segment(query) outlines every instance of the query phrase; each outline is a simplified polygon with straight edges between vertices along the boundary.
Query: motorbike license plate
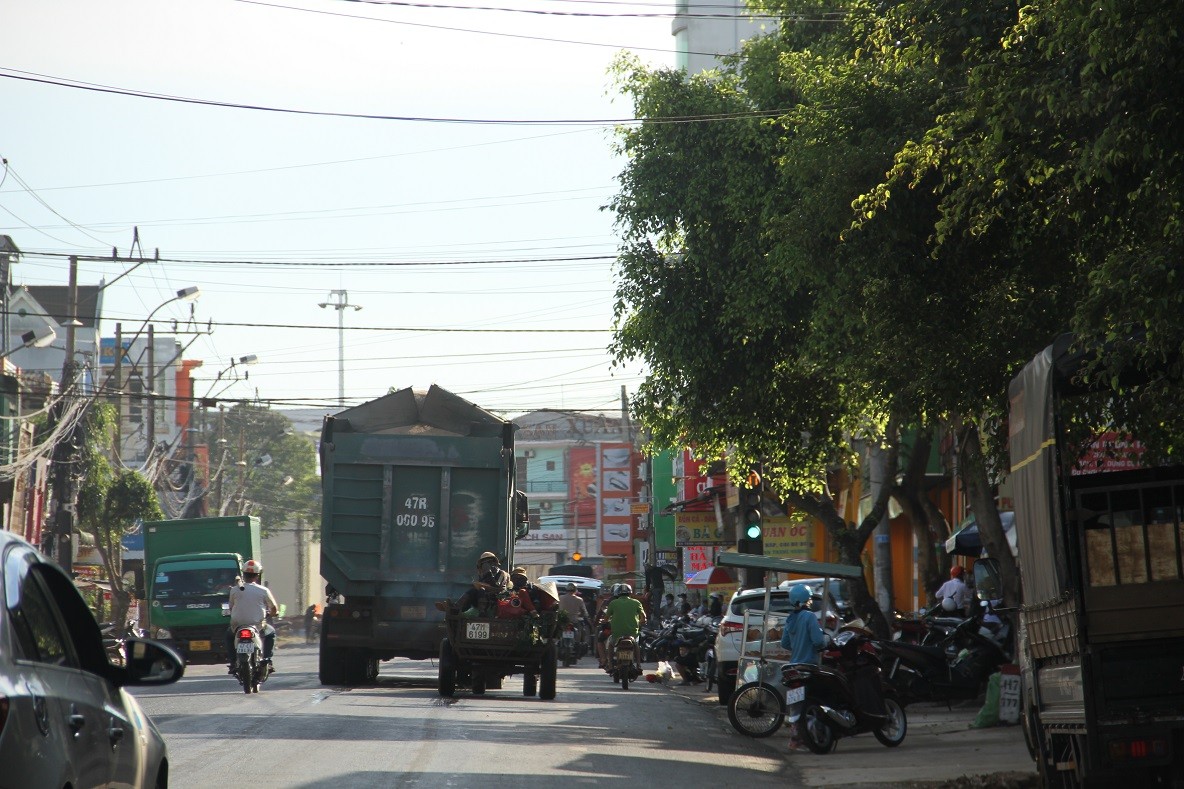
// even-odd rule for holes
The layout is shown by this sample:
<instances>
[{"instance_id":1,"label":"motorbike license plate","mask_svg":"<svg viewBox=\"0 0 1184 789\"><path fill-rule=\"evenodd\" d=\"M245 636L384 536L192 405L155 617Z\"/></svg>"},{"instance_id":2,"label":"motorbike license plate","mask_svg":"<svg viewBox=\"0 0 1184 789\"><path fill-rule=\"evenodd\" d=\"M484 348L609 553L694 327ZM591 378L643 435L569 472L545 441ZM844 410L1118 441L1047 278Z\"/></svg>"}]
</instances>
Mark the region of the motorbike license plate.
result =
<instances>
[{"instance_id":1,"label":"motorbike license plate","mask_svg":"<svg viewBox=\"0 0 1184 789\"><path fill-rule=\"evenodd\" d=\"M488 640L490 636L490 632L489 623L485 622L468 622L466 625L465 637L469 639L478 640Z\"/></svg>"},{"instance_id":2,"label":"motorbike license plate","mask_svg":"<svg viewBox=\"0 0 1184 789\"><path fill-rule=\"evenodd\" d=\"M574 632L570 631L565 631L563 634L563 640L574 640Z\"/></svg>"},{"instance_id":3,"label":"motorbike license plate","mask_svg":"<svg viewBox=\"0 0 1184 789\"><path fill-rule=\"evenodd\" d=\"M805 686L800 686L802 687L789 688L786 695L786 704L792 704L804 701L805 695Z\"/></svg>"},{"instance_id":4,"label":"motorbike license plate","mask_svg":"<svg viewBox=\"0 0 1184 789\"><path fill-rule=\"evenodd\" d=\"M211 642L208 640L191 640L189 644L190 651L210 651L211 647Z\"/></svg>"},{"instance_id":5,"label":"motorbike license plate","mask_svg":"<svg viewBox=\"0 0 1184 789\"><path fill-rule=\"evenodd\" d=\"M253 652L255 648L253 642L239 642L236 649L237 653L249 654Z\"/></svg>"}]
</instances>

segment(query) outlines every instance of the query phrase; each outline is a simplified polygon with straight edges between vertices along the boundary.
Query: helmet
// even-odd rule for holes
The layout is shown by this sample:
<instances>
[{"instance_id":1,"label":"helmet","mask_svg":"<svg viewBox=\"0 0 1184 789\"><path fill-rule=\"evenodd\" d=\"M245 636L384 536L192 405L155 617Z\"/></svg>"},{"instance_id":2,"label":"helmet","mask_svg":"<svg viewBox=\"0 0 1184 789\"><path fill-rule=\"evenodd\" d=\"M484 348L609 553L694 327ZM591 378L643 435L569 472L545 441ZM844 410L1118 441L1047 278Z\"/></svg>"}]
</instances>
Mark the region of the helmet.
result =
<instances>
[{"instance_id":1,"label":"helmet","mask_svg":"<svg viewBox=\"0 0 1184 789\"><path fill-rule=\"evenodd\" d=\"M493 561L491 562L497 563L499 562L498 557L493 553L488 551L481 554L477 562L478 566L486 562Z\"/></svg>"},{"instance_id":2,"label":"helmet","mask_svg":"<svg viewBox=\"0 0 1184 789\"><path fill-rule=\"evenodd\" d=\"M944 597L941 603L943 610L948 612L952 612L956 610L956 603L952 597Z\"/></svg>"},{"instance_id":3,"label":"helmet","mask_svg":"<svg viewBox=\"0 0 1184 789\"><path fill-rule=\"evenodd\" d=\"M962 578L965 572L964 568L960 565L956 565L950 569L950 578Z\"/></svg>"},{"instance_id":4,"label":"helmet","mask_svg":"<svg viewBox=\"0 0 1184 789\"><path fill-rule=\"evenodd\" d=\"M526 569L520 566L518 567L514 567L511 572L511 576L515 576L519 575L525 577L528 575Z\"/></svg>"},{"instance_id":5,"label":"helmet","mask_svg":"<svg viewBox=\"0 0 1184 789\"><path fill-rule=\"evenodd\" d=\"M789 595L789 600L792 606L799 608L810 602L812 596L809 588L801 583L793 586L790 590Z\"/></svg>"},{"instance_id":6,"label":"helmet","mask_svg":"<svg viewBox=\"0 0 1184 789\"><path fill-rule=\"evenodd\" d=\"M566 591L573 593L577 591L577 585L573 582L569 582L566 586Z\"/></svg>"},{"instance_id":7,"label":"helmet","mask_svg":"<svg viewBox=\"0 0 1184 789\"><path fill-rule=\"evenodd\" d=\"M629 584L620 583L613 586L613 593L614 597L627 596L632 594L632 589Z\"/></svg>"},{"instance_id":8,"label":"helmet","mask_svg":"<svg viewBox=\"0 0 1184 789\"><path fill-rule=\"evenodd\" d=\"M246 562L243 566L243 573L250 575L259 575L264 571L261 562L251 559Z\"/></svg>"}]
</instances>

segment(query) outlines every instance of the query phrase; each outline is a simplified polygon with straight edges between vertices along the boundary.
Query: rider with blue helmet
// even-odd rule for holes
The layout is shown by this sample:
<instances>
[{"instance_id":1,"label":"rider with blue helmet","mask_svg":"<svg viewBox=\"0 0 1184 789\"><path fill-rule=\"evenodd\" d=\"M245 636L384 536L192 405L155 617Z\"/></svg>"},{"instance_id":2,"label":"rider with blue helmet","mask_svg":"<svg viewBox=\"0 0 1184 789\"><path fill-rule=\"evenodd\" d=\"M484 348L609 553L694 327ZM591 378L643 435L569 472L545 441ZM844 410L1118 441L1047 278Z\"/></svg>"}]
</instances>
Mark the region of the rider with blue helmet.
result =
<instances>
[{"instance_id":1,"label":"rider with blue helmet","mask_svg":"<svg viewBox=\"0 0 1184 789\"><path fill-rule=\"evenodd\" d=\"M812 595L809 587L799 584L792 587L789 592L791 611L787 618L780 642L781 646L789 651L793 663L810 663L816 665L820 663L820 651L825 643L825 638L816 616L810 609Z\"/></svg>"}]
</instances>

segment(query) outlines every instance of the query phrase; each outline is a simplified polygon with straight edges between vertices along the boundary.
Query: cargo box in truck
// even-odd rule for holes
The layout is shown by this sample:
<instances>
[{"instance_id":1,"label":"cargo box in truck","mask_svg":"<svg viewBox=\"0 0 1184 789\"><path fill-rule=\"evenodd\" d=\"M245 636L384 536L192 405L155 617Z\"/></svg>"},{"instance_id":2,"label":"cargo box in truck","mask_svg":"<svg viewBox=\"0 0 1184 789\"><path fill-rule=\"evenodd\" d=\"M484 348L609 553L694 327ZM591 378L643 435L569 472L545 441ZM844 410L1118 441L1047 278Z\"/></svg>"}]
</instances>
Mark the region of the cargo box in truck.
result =
<instances>
[{"instance_id":1,"label":"cargo box in truck","mask_svg":"<svg viewBox=\"0 0 1184 789\"><path fill-rule=\"evenodd\" d=\"M331 595L322 620L319 673L322 684L349 685L365 683L377 675L379 662L398 657L420 660L437 657L446 630L442 602L457 599L475 581L477 558L485 551L496 553L505 568L512 566L515 540L527 532L526 497L515 490L514 435L517 426L435 385L425 392L403 389L325 418L320 445L322 476L321 571Z\"/></svg>"}]
</instances>

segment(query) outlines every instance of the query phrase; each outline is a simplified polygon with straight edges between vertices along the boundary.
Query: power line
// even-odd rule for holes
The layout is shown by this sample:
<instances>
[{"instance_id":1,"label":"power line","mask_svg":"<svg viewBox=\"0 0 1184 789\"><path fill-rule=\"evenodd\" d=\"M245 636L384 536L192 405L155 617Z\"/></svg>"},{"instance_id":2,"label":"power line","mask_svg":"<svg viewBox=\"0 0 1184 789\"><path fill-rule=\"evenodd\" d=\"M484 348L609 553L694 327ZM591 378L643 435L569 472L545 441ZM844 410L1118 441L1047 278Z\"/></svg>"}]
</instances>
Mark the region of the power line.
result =
<instances>
[{"instance_id":1,"label":"power line","mask_svg":"<svg viewBox=\"0 0 1184 789\"><path fill-rule=\"evenodd\" d=\"M404 332L429 333L518 333L533 334L600 333L612 330L604 328L557 329L524 329L417 327L348 326L344 329L351 331ZM232 322L218 322L210 320L206 323L212 327L234 327L324 330L334 329L336 327L317 324L287 324ZM69 319L69 316L46 313L31 313L25 310L23 315L34 315L52 318L59 322ZM144 323L171 326L174 322L171 318L150 319ZM9 315L22 314L16 311L0 311Z\"/></svg>"},{"instance_id":2,"label":"power line","mask_svg":"<svg viewBox=\"0 0 1184 789\"><path fill-rule=\"evenodd\" d=\"M0 66L0 77L109 94L151 99L188 104L306 116L331 117L372 120L461 125L531 126L613 126L625 124L672 124L742 120L778 117L789 113L789 109L767 110L753 110L725 113L654 118L578 119L491 119L388 115L295 109L187 97L116 87L45 75ZM238 0L243 3L254 0Z\"/></svg>"}]
</instances>

